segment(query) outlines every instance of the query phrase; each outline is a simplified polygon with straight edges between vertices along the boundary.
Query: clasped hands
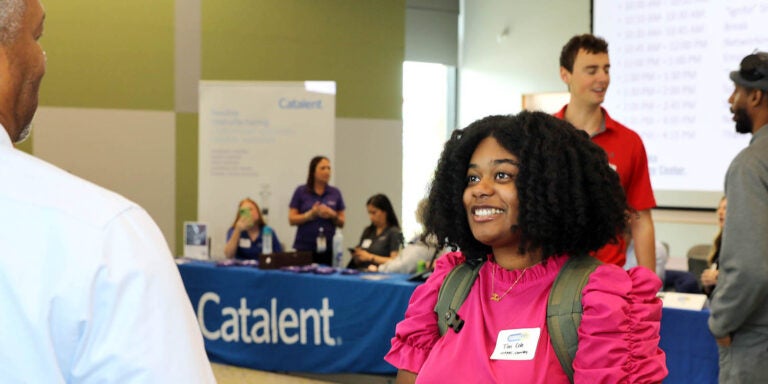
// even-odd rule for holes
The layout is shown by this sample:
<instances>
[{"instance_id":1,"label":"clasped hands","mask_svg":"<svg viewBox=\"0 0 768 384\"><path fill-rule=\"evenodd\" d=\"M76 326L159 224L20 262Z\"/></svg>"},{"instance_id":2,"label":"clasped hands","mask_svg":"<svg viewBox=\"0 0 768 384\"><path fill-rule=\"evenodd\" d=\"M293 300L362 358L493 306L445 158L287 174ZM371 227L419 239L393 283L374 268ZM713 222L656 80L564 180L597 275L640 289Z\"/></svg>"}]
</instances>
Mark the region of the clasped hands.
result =
<instances>
[{"instance_id":1,"label":"clasped hands","mask_svg":"<svg viewBox=\"0 0 768 384\"><path fill-rule=\"evenodd\" d=\"M319 202L315 202L311 209L308 212L310 219L318 217L325 219L335 219L338 215L336 211L324 204Z\"/></svg>"}]
</instances>

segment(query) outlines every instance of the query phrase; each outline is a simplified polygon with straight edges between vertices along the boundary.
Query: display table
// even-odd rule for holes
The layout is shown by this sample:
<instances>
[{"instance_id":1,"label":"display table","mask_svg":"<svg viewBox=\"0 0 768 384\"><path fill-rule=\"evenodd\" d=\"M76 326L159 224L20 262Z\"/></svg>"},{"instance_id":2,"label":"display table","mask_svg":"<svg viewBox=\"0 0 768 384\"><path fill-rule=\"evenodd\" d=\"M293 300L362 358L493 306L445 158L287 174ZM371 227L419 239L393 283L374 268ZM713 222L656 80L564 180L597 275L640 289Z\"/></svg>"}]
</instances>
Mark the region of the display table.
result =
<instances>
[{"instance_id":1,"label":"display table","mask_svg":"<svg viewBox=\"0 0 768 384\"><path fill-rule=\"evenodd\" d=\"M260 269L242 266L218 267L211 262L190 261L179 266L182 278L201 327L207 352L211 361L263 370L321 373L394 373L396 369L382 359L389 349L395 326L403 317L410 297L417 284L407 281L407 275L342 275L338 273L326 275Z\"/></svg>"},{"instance_id":2,"label":"display table","mask_svg":"<svg viewBox=\"0 0 768 384\"><path fill-rule=\"evenodd\" d=\"M716 384L718 380L718 352L716 343L708 328L707 321L710 313L708 309L696 311L668 308L663 308L660 346L665 352L669 374L663 383L690 383L705 384L709 383Z\"/></svg>"},{"instance_id":3,"label":"display table","mask_svg":"<svg viewBox=\"0 0 768 384\"><path fill-rule=\"evenodd\" d=\"M203 333L207 352L212 361L262 370L316 373L366 373L387 374L396 373L395 368L384 361L383 356L388 352L396 324L403 318L410 297L417 284L407 281L407 275L339 275L322 275L271 270L267 271L245 266L219 267L209 262L192 261L178 266ZM708 310L692 311L663 308L660 346L666 352L669 375L663 383L717 383L718 357L716 345L707 327Z\"/></svg>"}]
</instances>

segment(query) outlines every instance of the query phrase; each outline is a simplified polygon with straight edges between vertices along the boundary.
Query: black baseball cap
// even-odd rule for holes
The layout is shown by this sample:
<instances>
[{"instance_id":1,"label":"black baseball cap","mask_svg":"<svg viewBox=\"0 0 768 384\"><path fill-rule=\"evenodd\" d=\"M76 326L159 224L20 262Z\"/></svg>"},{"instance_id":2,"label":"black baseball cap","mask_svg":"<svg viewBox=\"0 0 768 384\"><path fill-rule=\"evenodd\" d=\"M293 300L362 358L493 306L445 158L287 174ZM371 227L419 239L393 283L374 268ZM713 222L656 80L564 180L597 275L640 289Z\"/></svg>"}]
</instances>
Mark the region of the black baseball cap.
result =
<instances>
[{"instance_id":1,"label":"black baseball cap","mask_svg":"<svg viewBox=\"0 0 768 384\"><path fill-rule=\"evenodd\" d=\"M730 74L730 78L735 84L754 89L768 90L768 53L764 52L755 52L743 58L738 71L732 71Z\"/></svg>"}]
</instances>

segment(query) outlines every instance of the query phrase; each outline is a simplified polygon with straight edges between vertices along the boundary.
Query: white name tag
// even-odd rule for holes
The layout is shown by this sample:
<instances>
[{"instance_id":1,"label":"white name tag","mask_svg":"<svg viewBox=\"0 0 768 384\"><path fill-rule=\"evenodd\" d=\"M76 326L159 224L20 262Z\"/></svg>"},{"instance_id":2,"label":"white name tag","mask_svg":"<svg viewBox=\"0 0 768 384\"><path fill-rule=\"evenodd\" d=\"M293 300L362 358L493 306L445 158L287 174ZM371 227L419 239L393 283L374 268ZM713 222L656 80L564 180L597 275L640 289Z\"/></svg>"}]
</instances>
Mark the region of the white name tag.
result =
<instances>
[{"instance_id":1,"label":"white name tag","mask_svg":"<svg viewBox=\"0 0 768 384\"><path fill-rule=\"evenodd\" d=\"M540 328L527 328L525 329L503 330L499 332L496 345L491 357L492 360L533 360L540 335Z\"/></svg>"},{"instance_id":2,"label":"white name tag","mask_svg":"<svg viewBox=\"0 0 768 384\"><path fill-rule=\"evenodd\" d=\"M361 248L365 249L370 247L371 243L372 245L372 240L370 239L364 239L361 244Z\"/></svg>"},{"instance_id":3,"label":"white name tag","mask_svg":"<svg viewBox=\"0 0 768 384\"><path fill-rule=\"evenodd\" d=\"M250 248L251 246L251 240L246 238L241 238L239 241L239 247L242 248Z\"/></svg>"}]
</instances>

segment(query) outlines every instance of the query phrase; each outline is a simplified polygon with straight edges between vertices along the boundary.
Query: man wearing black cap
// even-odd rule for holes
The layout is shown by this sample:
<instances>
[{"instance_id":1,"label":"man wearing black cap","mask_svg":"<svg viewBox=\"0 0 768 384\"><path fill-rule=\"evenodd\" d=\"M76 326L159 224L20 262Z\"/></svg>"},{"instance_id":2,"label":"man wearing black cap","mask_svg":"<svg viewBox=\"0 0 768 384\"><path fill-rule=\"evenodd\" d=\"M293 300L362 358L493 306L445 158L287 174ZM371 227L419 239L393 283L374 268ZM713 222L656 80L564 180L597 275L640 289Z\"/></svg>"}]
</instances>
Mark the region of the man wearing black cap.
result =
<instances>
[{"instance_id":1,"label":"man wearing black cap","mask_svg":"<svg viewBox=\"0 0 768 384\"><path fill-rule=\"evenodd\" d=\"M768 53L758 52L747 56L742 61L739 70L729 73L736 87L729 99L737 133L752 133L751 143L734 158L726 174L725 187L728 206L723 233L718 283L712 297L709 327L718 344L720 357L719 383L768 383L768 370L765 366L768 358Z\"/></svg>"}]
</instances>

